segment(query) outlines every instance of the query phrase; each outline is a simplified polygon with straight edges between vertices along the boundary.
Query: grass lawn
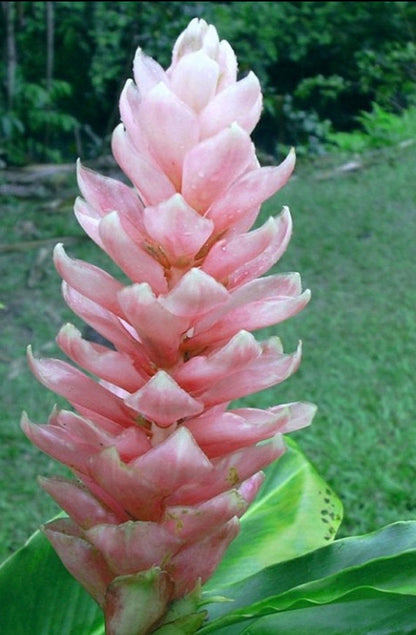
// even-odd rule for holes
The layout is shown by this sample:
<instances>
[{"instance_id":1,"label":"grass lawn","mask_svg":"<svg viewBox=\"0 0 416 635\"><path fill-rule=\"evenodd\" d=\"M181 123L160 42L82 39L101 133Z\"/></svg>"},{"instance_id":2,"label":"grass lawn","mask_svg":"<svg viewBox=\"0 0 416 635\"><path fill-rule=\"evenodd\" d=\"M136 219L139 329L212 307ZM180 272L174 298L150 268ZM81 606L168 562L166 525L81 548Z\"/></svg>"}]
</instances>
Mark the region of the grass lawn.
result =
<instances>
[{"instance_id":1,"label":"grass lawn","mask_svg":"<svg viewBox=\"0 0 416 635\"><path fill-rule=\"evenodd\" d=\"M330 165L319 163L300 165L290 183L263 207L262 218L279 212L282 204L290 205L294 221L294 233L288 251L274 269L281 272L293 270L301 273L304 285L312 290L312 301L300 315L267 331L280 336L287 351L293 350L299 338L303 341L303 360L299 371L283 384L243 400L249 406L266 407L287 401L306 400L318 404L318 413L311 427L292 435L341 498L346 512L340 535L363 533L395 520L416 518L416 402L415 398L416 304L416 192L415 181L416 147L412 146L387 151L367 159L361 170L328 174ZM66 470L31 446L18 427L21 411L26 410L33 421L43 422L58 399L32 377L25 360L26 345L32 344L36 355L53 357L60 353L53 340L62 323L69 320L80 326L60 296L60 280L51 263L52 246L38 244L29 249L0 251L2 277L0 288L0 404L0 560L16 548L43 522L59 510L36 483L36 475L64 474ZM106 267L108 260L87 240L73 218L72 202L78 192L57 187L48 198L25 199L5 195L0 201L0 248L18 242L73 235L81 239L66 247L69 254Z\"/></svg>"}]
</instances>

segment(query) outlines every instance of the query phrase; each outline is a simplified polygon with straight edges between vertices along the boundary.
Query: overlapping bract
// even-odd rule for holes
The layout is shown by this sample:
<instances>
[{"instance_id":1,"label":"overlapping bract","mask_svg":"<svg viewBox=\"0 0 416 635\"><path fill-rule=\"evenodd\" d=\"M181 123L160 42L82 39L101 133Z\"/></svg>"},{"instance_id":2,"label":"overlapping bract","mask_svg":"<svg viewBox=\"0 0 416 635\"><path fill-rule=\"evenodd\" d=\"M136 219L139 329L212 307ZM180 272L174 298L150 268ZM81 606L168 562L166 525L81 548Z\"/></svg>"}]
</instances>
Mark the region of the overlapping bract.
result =
<instances>
[{"instance_id":1,"label":"overlapping bract","mask_svg":"<svg viewBox=\"0 0 416 635\"><path fill-rule=\"evenodd\" d=\"M42 383L68 400L75 411L54 411L46 425L35 425L24 415L22 423L25 433L42 450L71 468L78 480L42 479L42 485L70 517L48 524L44 530L67 567L103 607L107 615L107 633L118 633L116 611L120 583L155 567L164 574L150 618L142 617L142 633L160 619L171 600L185 595L211 575L230 541L237 535L240 517L254 498L262 481L262 470L284 451L281 434L309 424L315 410L311 404L293 403L262 410L251 408L228 409L231 401L281 382L297 369L301 349L285 355L278 337L259 343L251 332L286 319L300 311L309 300L309 291L302 292L298 273L263 276L285 251L292 229L288 208L258 228L252 229L262 203L287 182L295 163L293 151L278 167L260 167L250 135L260 116L262 99L259 83L253 72L238 81L235 55L227 41L220 41L214 27L194 18L176 42L167 72L138 49L134 62L134 81L127 82L120 98L121 124L114 130L112 146L115 157L131 186L78 165L78 182L82 196L76 200L75 215L87 234L113 259L132 283L125 285L94 265L69 258L60 244L54 251L55 266L63 279L63 297L73 312L111 343L111 347L86 341L75 327L67 323L56 338L61 349L83 371L62 360L29 358L32 370Z\"/></svg>"}]
</instances>

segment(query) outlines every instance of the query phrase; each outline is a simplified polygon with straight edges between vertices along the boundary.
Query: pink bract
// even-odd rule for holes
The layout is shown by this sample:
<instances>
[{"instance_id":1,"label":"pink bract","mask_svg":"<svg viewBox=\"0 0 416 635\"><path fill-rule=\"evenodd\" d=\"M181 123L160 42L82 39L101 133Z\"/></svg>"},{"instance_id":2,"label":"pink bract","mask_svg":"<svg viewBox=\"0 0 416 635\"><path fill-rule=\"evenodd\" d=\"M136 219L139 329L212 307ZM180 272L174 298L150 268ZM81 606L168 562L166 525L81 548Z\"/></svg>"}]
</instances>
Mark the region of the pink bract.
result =
<instances>
[{"instance_id":1,"label":"pink bract","mask_svg":"<svg viewBox=\"0 0 416 635\"><path fill-rule=\"evenodd\" d=\"M298 273L263 276L279 259L291 238L291 217L288 209L253 229L261 204L287 182L296 163L293 150L278 167L260 167L250 135L259 118L262 105L261 87L253 72L238 80L235 52L204 20L193 19L174 45L171 65L166 71L138 49L134 61L134 79L127 82L120 98L121 123L114 131L112 145L114 156L131 185L100 175L78 163L77 173L81 197L76 200L75 213L86 233L112 258L131 283L125 284L94 265L69 257L61 244L55 247L54 263L63 281L63 296L73 312L105 338L109 344L88 342L74 326L67 324L60 331L56 342L75 365L59 359L36 359L29 350L29 364L40 382L69 401L74 410L54 410L46 425L36 425L23 415L22 430L41 450L68 466L77 479L44 478L41 485L69 515L46 525L44 531L68 569L104 609L108 634L125 633L126 603L135 595L151 605L130 632L146 633L161 621L171 601L187 594L210 577L239 528L239 519L253 500L263 480L262 470L285 451L282 434L310 424L316 408L310 403L289 403L263 410L252 408L229 408L232 401L284 381L299 367L300 348L287 355L277 337L259 343L251 332L280 322L298 313L309 302L309 291L302 291Z\"/></svg>"}]
</instances>

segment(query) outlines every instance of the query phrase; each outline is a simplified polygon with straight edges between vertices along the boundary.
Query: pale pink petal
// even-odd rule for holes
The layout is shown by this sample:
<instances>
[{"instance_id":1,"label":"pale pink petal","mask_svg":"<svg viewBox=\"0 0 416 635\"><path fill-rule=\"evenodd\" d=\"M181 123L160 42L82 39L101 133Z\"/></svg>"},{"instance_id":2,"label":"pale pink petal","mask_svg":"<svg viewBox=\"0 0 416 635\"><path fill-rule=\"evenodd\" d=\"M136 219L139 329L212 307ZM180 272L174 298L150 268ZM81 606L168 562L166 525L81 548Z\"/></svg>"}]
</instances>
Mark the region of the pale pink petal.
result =
<instances>
[{"instance_id":1,"label":"pale pink petal","mask_svg":"<svg viewBox=\"0 0 416 635\"><path fill-rule=\"evenodd\" d=\"M119 124L114 130L112 138L112 149L114 157L121 168L136 188L144 205L155 205L173 195L176 190L172 183L159 167L152 163L144 156L138 152L124 128L123 124Z\"/></svg>"},{"instance_id":2,"label":"pale pink petal","mask_svg":"<svg viewBox=\"0 0 416 635\"><path fill-rule=\"evenodd\" d=\"M117 450L121 460L127 463L135 459L151 449L152 446L149 440L149 438L144 431L139 425L135 425L124 430L114 439L113 444Z\"/></svg>"},{"instance_id":3,"label":"pale pink petal","mask_svg":"<svg viewBox=\"0 0 416 635\"><path fill-rule=\"evenodd\" d=\"M76 409L78 414L82 417L90 421L94 422L94 424L101 427L105 430L110 430L112 426L117 425L115 421L98 413L78 404Z\"/></svg>"},{"instance_id":4,"label":"pale pink petal","mask_svg":"<svg viewBox=\"0 0 416 635\"><path fill-rule=\"evenodd\" d=\"M72 411L60 409L60 411L55 407L48 419L48 425L61 428L67 431L74 438L79 437L81 441L94 445L100 450L107 444L111 445L114 438L123 433L126 428L115 421L107 419L105 423L91 418L89 419L79 415Z\"/></svg>"},{"instance_id":5,"label":"pale pink petal","mask_svg":"<svg viewBox=\"0 0 416 635\"><path fill-rule=\"evenodd\" d=\"M212 533L220 526L235 516L239 517L247 510L248 503L237 489L233 489L224 492L206 502L192 506L170 506L166 508L161 524L171 533L184 541L190 542Z\"/></svg>"},{"instance_id":6,"label":"pale pink petal","mask_svg":"<svg viewBox=\"0 0 416 635\"><path fill-rule=\"evenodd\" d=\"M186 155L183 168L182 193L188 204L199 212L204 213L220 196L225 194L230 185L243 174L255 166L255 160L254 149L249 135L236 124L233 124L214 136L199 143ZM215 214L212 218L216 224L217 219Z\"/></svg>"},{"instance_id":7,"label":"pale pink petal","mask_svg":"<svg viewBox=\"0 0 416 635\"><path fill-rule=\"evenodd\" d=\"M47 425L40 425L32 423L24 413L21 419L21 428L28 439L46 454L72 469L85 470L92 452L96 449L88 443L79 439L73 437L70 431L53 426Z\"/></svg>"},{"instance_id":8,"label":"pale pink petal","mask_svg":"<svg viewBox=\"0 0 416 635\"><path fill-rule=\"evenodd\" d=\"M86 297L89 298L115 314L120 314L120 308L118 304L117 297L118 292L124 288L123 285L109 274L96 266L77 259L72 259L67 256L61 242L54 247L54 263L59 274L70 286Z\"/></svg>"},{"instance_id":9,"label":"pale pink petal","mask_svg":"<svg viewBox=\"0 0 416 635\"><path fill-rule=\"evenodd\" d=\"M89 463L90 480L86 479L81 475L82 479L95 495L103 501L102 495L96 489L96 485L126 510L131 517L143 520L158 521L162 514L164 493L152 481L152 477L139 468L135 468L122 462L115 447L110 447L105 449L100 453L91 457Z\"/></svg>"},{"instance_id":10,"label":"pale pink petal","mask_svg":"<svg viewBox=\"0 0 416 635\"><path fill-rule=\"evenodd\" d=\"M130 394L129 391L127 391L120 386L113 383L104 379L100 378L99 383L110 392L114 394L123 400ZM144 381L141 381L139 385L143 385Z\"/></svg>"},{"instance_id":11,"label":"pale pink petal","mask_svg":"<svg viewBox=\"0 0 416 635\"><path fill-rule=\"evenodd\" d=\"M126 514L121 517L105 506L88 491L85 486L80 483L60 477L48 478L41 477L39 480L41 486L55 501L61 507L66 511L77 524L84 529L91 527L97 524L108 523L117 524L121 522L125 522L128 518Z\"/></svg>"},{"instance_id":12,"label":"pale pink petal","mask_svg":"<svg viewBox=\"0 0 416 635\"><path fill-rule=\"evenodd\" d=\"M135 425L125 428L123 426L113 423L112 427L107 426L103 427L100 422L98 424L89 419L79 416L72 412L60 410L55 418L48 420L50 425L46 427L51 435L53 431L58 432L59 428L71 439L71 443L82 445L89 444L91 455L95 452L101 452L104 447L115 447L121 459L126 462L138 457L145 453L152 447L145 431L142 427Z\"/></svg>"},{"instance_id":13,"label":"pale pink petal","mask_svg":"<svg viewBox=\"0 0 416 635\"><path fill-rule=\"evenodd\" d=\"M162 496L167 496L178 491L191 482L197 488L199 484L208 482L216 476L212 464L198 446L190 433L185 427L181 426L166 439L132 463L132 467L140 474L143 473L155 489ZM182 504L180 498L177 504ZM220 492L215 492L214 495Z\"/></svg>"},{"instance_id":14,"label":"pale pink petal","mask_svg":"<svg viewBox=\"0 0 416 635\"><path fill-rule=\"evenodd\" d=\"M197 490L201 483L209 483L215 476L213 466L195 442L191 434L184 427L180 427L166 439L127 466L121 462L115 448L109 448L91 458L89 469L94 481L123 506L134 518L155 521L159 520L165 505L166 496L178 491L187 483L191 483ZM224 490L218 490L211 495L215 495ZM182 504L180 499L172 504ZM222 474L217 480L223 479ZM212 497L208 494L205 499ZM198 502L205 498L200 497ZM187 500L182 502L188 504Z\"/></svg>"},{"instance_id":15,"label":"pale pink petal","mask_svg":"<svg viewBox=\"0 0 416 635\"><path fill-rule=\"evenodd\" d=\"M213 222L201 216L189 206L179 193L157 206L144 208L144 225L147 233L155 242L159 244L167 256L170 262L180 267L188 263L191 258L196 255L210 236L214 227Z\"/></svg>"},{"instance_id":16,"label":"pale pink petal","mask_svg":"<svg viewBox=\"0 0 416 635\"><path fill-rule=\"evenodd\" d=\"M218 92L224 89L231 84L235 83L237 78L237 70L238 66L236 56L228 41L222 40L219 45L218 54L216 59L220 66L221 71L218 86Z\"/></svg>"},{"instance_id":17,"label":"pale pink petal","mask_svg":"<svg viewBox=\"0 0 416 635\"><path fill-rule=\"evenodd\" d=\"M186 426L194 437L199 446L210 459L229 453L258 441L264 438L264 426L260 424L256 426L252 424L248 426L243 416L237 414L233 411L218 412L215 406L206 410L200 415L186 421Z\"/></svg>"},{"instance_id":18,"label":"pale pink petal","mask_svg":"<svg viewBox=\"0 0 416 635\"><path fill-rule=\"evenodd\" d=\"M197 351L203 345L212 345L220 342L232 336L241 329L251 330L257 330L283 321L295 315L307 305L311 296L310 291L306 290L302 294L292 297L284 297L286 296L264 298L264 300L254 301L248 305L239 307L234 310L230 310L227 315L212 326L210 330L198 335L189 342L189 349L196 347ZM188 344L183 347L188 350Z\"/></svg>"},{"instance_id":19,"label":"pale pink petal","mask_svg":"<svg viewBox=\"0 0 416 635\"><path fill-rule=\"evenodd\" d=\"M193 268L185 274L171 291L166 295L159 298L160 303L169 311L175 315L190 319L208 312L213 308L224 303L228 299L229 295L224 286L219 283L213 278L197 268Z\"/></svg>"},{"instance_id":20,"label":"pale pink petal","mask_svg":"<svg viewBox=\"0 0 416 635\"><path fill-rule=\"evenodd\" d=\"M204 52L213 59L217 59L219 52L219 43L220 45L218 34L216 29L213 25L207 24L206 26L202 25L202 29L203 35L201 42L201 47ZM200 18L200 24L203 22Z\"/></svg>"},{"instance_id":21,"label":"pale pink petal","mask_svg":"<svg viewBox=\"0 0 416 635\"><path fill-rule=\"evenodd\" d=\"M236 486L240 487L247 480L260 472L285 452L286 446L281 435L277 434L265 443L249 446L232 453L212 460L215 468L214 475L210 482L201 483L198 491L190 484L180 489L168 499L167 504L178 498L189 503L192 501L205 500L217 493Z\"/></svg>"},{"instance_id":22,"label":"pale pink petal","mask_svg":"<svg viewBox=\"0 0 416 635\"><path fill-rule=\"evenodd\" d=\"M227 302L217 307L210 313L200 319L196 325L192 336L184 346L186 350L222 340L233 335L241 329L254 330L274 324L289 317L305 306L311 297L308 290L301 294L301 281L298 273L278 274L254 280L240 287L231 293Z\"/></svg>"},{"instance_id":23,"label":"pale pink petal","mask_svg":"<svg viewBox=\"0 0 416 635\"><path fill-rule=\"evenodd\" d=\"M235 410L225 412L220 415L207 413L186 422L187 427L195 438L197 442L210 459L232 452L267 439L282 431L283 424L287 421L288 415L284 412L280 412L273 415L267 411L253 409L257 413L257 418L253 414L253 419L249 421L243 412Z\"/></svg>"},{"instance_id":24,"label":"pale pink petal","mask_svg":"<svg viewBox=\"0 0 416 635\"><path fill-rule=\"evenodd\" d=\"M300 429L309 425L316 413L317 407L315 404L303 402L294 402L296 403L291 403L273 407L269 409L269 412L274 413L280 408L289 407L290 415L285 422L279 431L283 434L291 432Z\"/></svg>"},{"instance_id":25,"label":"pale pink petal","mask_svg":"<svg viewBox=\"0 0 416 635\"><path fill-rule=\"evenodd\" d=\"M274 274L251 281L235 290L229 296L229 303L227 306L219 307L219 313L224 315L228 310L233 309L242 308L246 305L273 297L290 297L298 295L302 292L301 278L299 274L295 272L281 274Z\"/></svg>"},{"instance_id":26,"label":"pale pink petal","mask_svg":"<svg viewBox=\"0 0 416 635\"><path fill-rule=\"evenodd\" d=\"M265 472L257 472L252 476L242 482L238 489L238 490L242 497L246 500L249 506L254 500L259 490L265 479Z\"/></svg>"},{"instance_id":27,"label":"pale pink petal","mask_svg":"<svg viewBox=\"0 0 416 635\"><path fill-rule=\"evenodd\" d=\"M160 83L148 93L142 101L140 109L140 126L148 141L149 148L156 163L179 191L181 186L182 176L182 167L185 155L198 142L199 134L199 129L197 117L191 109L170 91L164 83ZM152 200L151 204L155 204Z\"/></svg>"},{"instance_id":28,"label":"pale pink petal","mask_svg":"<svg viewBox=\"0 0 416 635\"><path fill-rule=\"evenodd\" d=\"M207 217L214 221L217 231L223 231L239 223L238 229L239 233L250 228L252 221L252 210L258 208L265 200L269 198L285 185L291 175L295 165L295 152L291 150L285 160L278 167L263 167L252 170L242 175L230 186L226 192L220 194L213 202L207 213ZM244 223L247 213L250 219L248 226Z\"/></svg>"},{"instance_id":29,"label":"pale pink petal","mask_svg":"<svg viewBox=\"0 0 416 635\"><path fill-rule=\"evenodd\" d=\"M200 113L199 120L201 131L201 139L213 136L229 125L235 122L250 135L259 119L262 107L262 98L260 85L258 80L254 73L250 72L244 79L232 84L217 94L215 98L209 101L203 111Z\"/></svg>"},{"instance_id":30,"label":"pale pink petal","mask_svg":"<svg viewBox=\"0 0 416 635\"><path fill-rule=\"evenodd\" d=\"M143 372L148 374L151 370L150 361L146 352L139 340L137 335L133 338L132 328L112 313L80 294L63 282L63 296L67 304L75 314L88 324L106 339L113 343L116 349L131 355L134 363L139 365Z\"/></svg>"},{"instance_id":31,"label":"pale pink petal","mask_svg":"<svg viewBox=\"0 0 416 635\"><path fill-rule=\"evenodd\" d=\"M182 57L175 66L174 71L171 75L171 81L170 85L173 92L194 111L198 113L205 107L215 95L220 72L219 65L203 51L199 50ZM227 125L232 122L226 122L223 127Z\"/></svg>"},{"instance_id":32,"label":"pale pink petal","mask_svg":"<svg viewBox=\"0 0 416 635\"><path fill-rule=\"evenodd\" d=\"M289 403L263 410L252 408L237 409L220 413L213 408L186 422L186 426L195 438L197 442L209 458L218 457L270 438L278 433L286 433L309 425L316 411L316 407L307 403Z\"/></svg>"},{"instance_id":33,"label":"pale pink petal","mask_svg":"<svg viewBox=\"0 0 416 635\"><path fill-rule=\"evenodd\" d=\"M277 262L285 250L290 239L292 226L290 214L288 208L284 208L283 212L277 219L271 218L261 227L249 233L219 240L213 246L204 261L201 268L231 289L261 275Z\"/></svg>"},{"instance_id":34,"label":"pale pink petal","mask_svg":"<svg viewBox=\"0 0 416 635\"><path fill-rule=\"evenodd\" d=\"M74 206L74 213L78 222L87 235L99 246L103 248L102 242L98 231L98 227L102 216L94 208L81 198L77 196Z\"/></svg>"},{"instance_id":35,"label":"pale pink petal","mask_svg":"<svg viewBox=\"0 0 416 635\"><path fill-rule=\"evenodd\" d=\"M104 248L107 253L133 282L148 282L156 293L162 293L167 291L167 285L163 266L159 263L153 255L146 250L145 245L141 245L134 242L124 227L117 212L113 212L105 217L101 222L99 226L99 234Z\"/></svg>"},{"instance_id":36,"label":"pale pink petal","mask_svg":"<svg viewBox=\"0 0 416 635\"><path fill-rule=\"evenodd\" d=\"M193 357L175 371L173 375L176 381L187 391L194 395L198 395L212 385L250 363L260 355L262 351L261 347L252 334L246 331L240 331L223 347L208 356L199 356Z\"/></svg>"},{"instance_id":37,"label":"pale pink petal","mask_svg":"<svg viewBox=\"0 0 416 635\"><path fill-rule=\"evenodd\" d=\"M183 334L187 330L189 322L169 312L158 300L148 284L144 283L140 285L133 285L124 289L120 294L119 301L127 320L131 323L139 335L141 340L155 363L170 366L176 362L180 353L179 348Z\"/></svg>"},{"instance_id":38,"label":"pale pink petal","mask_svg":"<svg viewBox=\"0 0 416 635\"><path fill-rule=\"evenodd\" d=\"M264 344L263 354L254 360L243 370L239 370L209 387L206 391L197 396L206 406L233 400L268 388L283 381L296 371L299 365L301 356L301 344L293 354L282 354L280 345L275 343L273 338Z\"/></svg>"},{"instance_id":39,"label":"pale pink petal","mask_svg":"<svg viewBox=\"0 0 416 635\"><path fill-rule=\"evenodd\" d=\"M154 163L152 156L149 149L149 144L146 136L140 123L140 115L142 98L139 91L133 81L129 78L126 82L120 96L119 107L122 122L128 134L128 138L138 152L152 164Z\"/></svg>"},{"instance_id":40,"label":"pale pink petal","mask_svg":"<svg viewBox=\"0 0 416 635\"><path fill-rule=\"evenodd\" d=\"M288 244L291 236L292 226L289 210L285 207L281 215L276 219L271 218L266 222L264 226L253 232L241 250L248 249L246 264L241 260L238 267L237 265L233 271L229 271L228 280L228 288L233 289L247 283L248 281L260 276L270 269L280 258L286 250ZM234 249L238 240L238 235L233 242Z\"/></svg>"},{"instance_id":41,"label":"pale pink petal","mask_svg":"<svg viewBox=\"0 0 416 635\"><path fill-rule=\"evenodd\" d=\"M121 401L83 373L65 362L57 359L34 359L29 347L28 352L29 366L38 380L51 390L64 397L75 407L78 403L98 413L115 420L122 424L131 425L131 415Z\"/></svg>"},{"instance_id":42,"label":"pale pink petal","mask_svg":"<svg viewBox=\"0 0 416 635\"><path fill-rule=\"evenodd\" d=\"M106 564L100 553L84 539L83 535L73 522L68 519L60 519L46 524L43 531L57 552L67 570L79 581L101 606L103 606L107 588L114 576Z\"/></svg>"},{"instance_id":43,"label":"pale pink petal","mask_svg":"<svg viewBox=\"0 0 416 635\"><path fill-rule=\"evenodd\" d=\"M134 366L131 357L124 353L112 350L105 346L88 341L82 338L81 334L72 324L66 324L60 330L57 337L57 342L61 349L76 363L86 370L107 381L116 384L129 392L133 392L143 385L149 377L144 373L139 373Z\"/></svg>"},{"instance_id":44,"label":"pale pink petal","mask_svg":"<svg viewBox=\"0 0 416 635\"><path fill-rule=\"evenodd\" d=\"M208 55L214 59L217 57L219 50L219 39L218 34L214 26L209 24L203 19L193 18L189 23L185 30L178 37L173 47L172 54L172 63L167 72L169 75L173 72L180 59L193 52L202 49Z\"/></svg>"},{"instance_id":45,"label":"pale pink petal","mask_svg":"<svg viewBox=\"0 0 416 635\"><path fill-rule=\"evenodd\" d=\"M103 524L92 527L85 532L88 541L92 543L102 555L112 571L119 575L126 575L147 569L153 566L163 567L180 548L182 541L171 533L161 525L153 522L136 522L130 521L119 525Z\"/></svg>"},{"instance_id":46,"label":"pale pink petal","mask_svg":"<svg viewBox=\"0 0 416 635\"><path fill-rule=\"evenodd\" d=\"M281 435L277 434L264 444L246 447L227 455L212 460L213 470L202 478L197 473L197 478L191 479L173 492L166 500L166 505L193 505L207 500L227 490L237 486L263 469L282 454L286 448Z\"/></svg>"},{"instance_id":47,"label":"pale pink petal","mask_svg":"<svg viewBox=\"0 0 416 635\"><path fill-rule=\"evenodd\" d=\"M79 160L77 163L77 175L78 185L83 196L90 205L99 213L101 217L113 210L118 210L139 224L143 207L137 194L132 188L121 182L110 177L104 176L92 170L84 167Z\"/></svg>"},{"instance_id":48,"label":"pale pink petal","mask_svg":"<svg viewBox=\"0 0 416 635\"><path fill-rule=\"evenodd\" d=\"M199 580L202 584L212 575L222 558L226 549L232 540L238 535L239 529L239 523L237 518L233 518L226 524L221 526L218 531L201 541L196 543L192 543L183 548L179 553L172 558L168 568L170 573L175 580L175 597L179 598L193 590Z\"/></svg>"},{"instance_id":49,"label":"pale pink petal","mask_svg":"<svg viewBox=\"0 0 416 635\"><path fill-rule=\"evenodd\" d=\"M148 419L155 422L158 426L167 427L171 425L182 418L195 415L203 410L203 404L193 398L175 382L169 374L164 371L160 370L139 390L135 393L129 396L125 401L126 405L135 410Z\"/></svg>"},{"instance_id":50,"label":"pale pink petal","mask_svg":"<svg viewBox=\"0 0 416 635\"><path fill-rule=\"evenodd\" d=\"M133 63L133 69L134 79L141 95L144 95L160 82L166 82L167 80L165 72L161 66L152 58L143 53L142 49L138 48L136 51Z\"/></svg>"},{"instance_id":51,"label":"pale pink petal","mask_svg":"<svg viewBox=\"0 0 416 635\"><path fill-rule=\"evenodd\" d=\"M120 518L124 520L130 520L131 516L123 507L118 500L117 500L102 488L90 475L80 471L73 470L74 474L88 489L103 505L110 509Z\"/></svg>"}]
</instances>

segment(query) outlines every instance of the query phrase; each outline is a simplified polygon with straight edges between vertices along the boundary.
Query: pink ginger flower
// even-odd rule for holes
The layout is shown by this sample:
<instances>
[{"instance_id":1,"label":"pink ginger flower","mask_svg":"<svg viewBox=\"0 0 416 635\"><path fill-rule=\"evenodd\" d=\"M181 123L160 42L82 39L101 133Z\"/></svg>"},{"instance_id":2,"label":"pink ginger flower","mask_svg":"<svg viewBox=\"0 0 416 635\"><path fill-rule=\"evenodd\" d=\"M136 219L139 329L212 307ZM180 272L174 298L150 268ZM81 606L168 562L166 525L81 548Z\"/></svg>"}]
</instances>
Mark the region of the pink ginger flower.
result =
<instances>
[{"instance_id":1,"label":"pink ginger flower","mask_svg":"<svg viewBox=\"0 0 416 635\"><path fill-rule=\"evenodd\" d=\"M216 28L194 18L174 44L171 66L166 71L139 49L134 60L134 81L127 81L120 98L121 121L112 138L112 152L132 186L96 173L78 164L78 182L82 197L75 202L75 215L86 233L111 257L131 282L124 284L94 265L68 257L61 244L55 247L54 262L63 280L63 297L74 313L112 343L112 347L86 341L72 324L63 325L56 340L62 350L81 370L60 359L35 359L29 351L29 364L39 381L68 400L74 410L53 411L46 425L35 425L23 414L22 429L36 446L70 468L77 479L45 478L40 483L69 516L46 524L44 531L65 565L104 609L107 635L134 635L151 632L162 622L171 602L190 593L210 577L239 528L239 519L255 497L264 477L262 470L285 451L282 434L309 424L316 408L308 403L290 403L266 409L229 408L231 401L282 382L298 368L301 349L286 355L277 337L259 343L250 332L282 321L299 312L310 300L296 273L262 276L281 257L291 236L291 217L287 208L257 229L252 229L262 203L286 183L295 165L293 150L278 167L260 167L250 135L259 118L262 106L261 86L253 72L238 81L236 56L227 41L219 41Z\"/></svg>"}]
</instances>

